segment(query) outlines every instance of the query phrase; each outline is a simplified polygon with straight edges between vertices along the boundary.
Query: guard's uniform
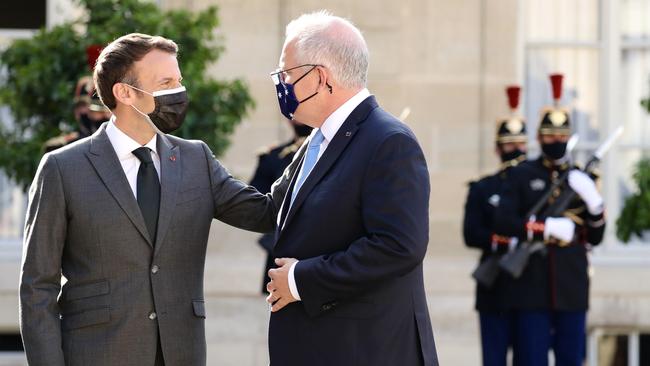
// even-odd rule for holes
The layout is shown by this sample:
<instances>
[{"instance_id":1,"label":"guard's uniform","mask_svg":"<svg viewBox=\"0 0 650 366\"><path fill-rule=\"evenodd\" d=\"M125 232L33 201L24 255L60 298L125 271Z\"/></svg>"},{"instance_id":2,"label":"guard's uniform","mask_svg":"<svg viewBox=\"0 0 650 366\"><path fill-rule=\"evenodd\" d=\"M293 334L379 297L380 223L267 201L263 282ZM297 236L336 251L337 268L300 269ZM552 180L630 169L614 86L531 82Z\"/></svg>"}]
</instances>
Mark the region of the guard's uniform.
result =
<instances>
[{"instance_id":1,"label":"guard's uniform","mask_svg":"<svg viewBox=\"0 0 650 366\"><path fill-rule=\"evenodd\" d=\"M495 229L499 234L518 238L520 242L529 241L530 237L545 243L545 251L536 252L530 258L527 266L519 279L512 282L510 290L510 305L518 317L514 342L516 364L522 365L548 365L548 349L553 348L557 365L582 366L585 353L585 323L589 300L589 284L587 252L590 246L599 244L602 240L605 228L604 213L591 214L580 196L576 195L562 216L571 219L575 225L575 231L570 241L565 242L552 237L544 240L543 222L530 220L526 215L558 178L569 169L573 168L567 161L551 160L543 154L539 159L525 162L510 171L508 180L502 187L500 203L496 215ZM570 134L569 117L567 111L550 108L544 112L540 126L540 135ZM553 203L561 193L559 188L548 199L547 206ZM565 181L564 189L568 188Z\"/></svg>"},{"instance_id":2,"label":"guard's uniform","mask_svg":"<svg viewBox=\"0 0 650 366\"><path fill-rule=\"evenodd\" d=\"M584 341L585 313L588 308L589 286L587 251L590 245L597 245L602 241L605 225L603 214L591 215L580 198L576 197L565 214L576 223L576 235L570 243L562 243L552 238L546 241L546 254L539 252L532 255L520 279L510 282L510 307L523 313L515 346L521 345L519 355L536 357L532 364L524 361L523 365L547 365L548 361L536 362L551 346L556 352L571 353L576 357L581 357L584 353ZM570 168L568 164L555 166L542 157L536 160L525 162L511 171L509 181L504 184L499 207L496 213L499 219L495 227L500 234L518 237L522 241L526 241L528 236L526 212L535 205L544 193L563 172ZM565 336L556 333L562 329L569 333L571 328L584 330L576 334L575 330ZM562 326L572 322L573 327ZM540 240L541 232L534 235ZM554 332L558 337L550 337ZM554 196L548 202L553 202Z\"/></svg>"},{"instance_id":3,"label":"guard's uniform","mask_svg":"<svg viewBox=\"0 0 650 366\"><path fill-rule=\"evenodd\" d=\"M100 126L104 122L110 117L110 110L104 106L96 92L92 78L87 76L80 78L76 85L73 99L75 114L77 121L77 130L65 133L47 140L43 147L46 153L57 149L89 136L93 134ZM88 116L93 112L100 112L95 114L102 116L98 121Z\"/></svg>"},{"instance_id":4,"label":"guard's uniform","mask_svg":"<svg viewBox=\"0 0 650 366\"><path fill-rule=\"evenodd\" d=\"M512 238L496 235L494 230L495 212L500 203L500 193L503 185L509 178L509 173L513 167L525 160L523 152L517 157L503 162L499 171L476 182L470 183L465 208L463 231L466 246L482 250L479 263L483 263L492 257L499 257L508 252L515 242ZM513 317L510 311L510 304L513 300L509 290L513 279L504 272L498 274L493 284L489 285L477 282L475 307L479 314L481 337L483 366L506 366L508 349L512 342ZM500 144L511 143L525 143L527 139L524 121L520 117L511 116L498 122L497 139L497 148ZM507 89L510 102L510 106L513 111L517 109L519 92L519 87L511 87ZM502 160L508 159L502 156Z\"/></svg>"},{"instance_id":5,"label":"guard's uniform","mask_svg":"<svg viewBox=\"0 0 650 366\"><path fill-rule=\"evenodd\" d=\"M275 147L267 149L259 154L258 164L255 172L250 184L262 193L270 192L272 184L280 177L285 169L291 162L295 153L301 145L305 138L299 137L295 139ZM274 238L274 234L266 234L261 236L258 242L267 253L267 257L263 277L261 293L267 294L266 285L270 280L267 274L268 270L275 267L274 260L272 253Z\"/></svg>"},{"instance_id":6,"label":"guard's uniform","mask_svg":"<svg viewBox=\"0 0 650 366\"><path fill-rule=\"evenodd\" d=\"M475 308L479 313L483 365L487 366L498 365L505 366L508 348L512 342L512 332L513 320L509 311L512 298L510 294L510 288L512 280L506 273L499 273L491 287L477 283L475 291ZM493 229L496 209L500 200L500 191L508 175L509 168L470 184L469 192L465 206L465 214L463 230L466 246L481 249L480 263L485 262L491 256L501 256L508 252L510 240L506 237L496 238Z\"/></svg>"}]
</instances>

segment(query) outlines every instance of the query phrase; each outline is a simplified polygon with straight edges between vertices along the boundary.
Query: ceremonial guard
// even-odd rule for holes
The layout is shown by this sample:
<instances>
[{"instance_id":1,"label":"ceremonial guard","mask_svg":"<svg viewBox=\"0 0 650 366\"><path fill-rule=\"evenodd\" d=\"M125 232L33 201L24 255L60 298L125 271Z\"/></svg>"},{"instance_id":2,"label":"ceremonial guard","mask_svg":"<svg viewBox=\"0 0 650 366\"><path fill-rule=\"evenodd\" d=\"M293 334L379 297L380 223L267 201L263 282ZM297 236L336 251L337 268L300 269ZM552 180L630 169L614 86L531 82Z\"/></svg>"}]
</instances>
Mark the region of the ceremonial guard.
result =
<instances>
[{"instance_id":1,"label":"ceremonial guard","mask_svg":"<svg viewBox=\"0 0 650 366\"><path fill-rule=\"evenodd\" d=\"M512 315L509 311L509 287L512 280L506 273L498 273L498 259L516 244L517 238L496 235L494 229L495 213L500 201L500 191L512 168L525 160L527 148L526 144L527 138L524 120L516 114L519 101L520 87L512 86L506 89L511 114L497 122L496 151L501 161L501 166L497 172L470 184L465 210L463 229L466 246L482 250L479 264L490 266L488 262L492 261L495 272L486 279L477 277L475 309L479 312L483 366L506 366L508 348L511 343Z\"/></svg>"},{"instance_id":2,"label":"ceremonial guard","mask_svg":"<svg viewBox=\"0 0 650 366\"><path fill-rule=\"evenodd\" d=\"M292 139L282 144L268 148L263 149L259 154L258 164L250 184L262 193L267 193L271 191L271 186L282 174L285 169L291 162L295 153L302 144L307 136L311 133L312 128L294 121L289 121L293 131L293 135ZM264 234L258 241L261 247L267 252L267 256L261 289L261 294L267 294L266 285L270 280L267 275L269 268L275 268L274 259L271 255L274 239L274 234Z\"/></svg>"},{"instance_id":3,"label":"ceremonial guard","mask_svg":"<svg viewBox=\"0 0 650 366\"><path fill-rule=\"evenodd\" d=\"M95 90L94 83L91 76L83 76L78 80L74 90L73 105L73 113L77 125L75 130L71 132L67 132L47 140L44 145L45 152L52 151L78 140L92 135L99 127L104 122L110 119L111 114L110 111L101 101ZM92 73L93 69L101 48L97 46L89 46L86 51L88 65Z\"/></svg>"},{"instance_id":4,"label":"ceremonial guard","mask_svg":"<svg viewBox=\"0 0 650 366\"><path fill-rule=\"evenodd\" d=\"M567 110L559 107L562 93L562 74L551 75L554 106L543 109L538 130L538 139L543 154L537 159L524 162L511 171L501 193L501 200L496 212L495 229L501 235L518 238L520 248L541 248L533 250L520 277L510 284L511 307L517 315L514 343L515 365L548 365L548 350L553 349L556 366L582 366L585 355L586 313L589 301L589 282L587 253L590 247L601 242L605 227L603 200L598 191L591 171L584 172L573 165L567 147L571 132L570 116Z\"/></svg>"}]
</instances>

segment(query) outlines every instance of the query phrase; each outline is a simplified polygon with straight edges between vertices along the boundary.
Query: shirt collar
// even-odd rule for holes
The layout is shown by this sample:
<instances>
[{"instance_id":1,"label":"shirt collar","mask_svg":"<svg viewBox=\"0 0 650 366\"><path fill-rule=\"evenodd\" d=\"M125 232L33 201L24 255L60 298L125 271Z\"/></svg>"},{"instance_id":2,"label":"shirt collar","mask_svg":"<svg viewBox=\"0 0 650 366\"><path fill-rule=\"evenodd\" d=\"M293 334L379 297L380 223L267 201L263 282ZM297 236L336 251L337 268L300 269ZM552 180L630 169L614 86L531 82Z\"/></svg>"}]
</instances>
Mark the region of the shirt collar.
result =
<instances>
[{"instance_id":1,"label":"shirt collar","mask_svg":"<svg viewBox=\"0 0 650 366\"><path fill-rule=\"evenodd\" d=\"M115 118L116 117L112 116L106 128L106 132L119 160L122 161L136 156L131 152L142 146L122 131L114 124ZM153 138L144 146L147 147L157 154L157 134L154 134Z\"/></svg>"},{"instance_id":2,"label":"shirt collar","mask_svg":"<svg viewBox=\"0 0 650 366\"><path fill-rule=\"evenodd\" d=\"M367 88L364 88L334 111L324 122L320 129L325 139L328 143L333 139L341 126L358 105L366 99L370 94Z\"/></svg>"}]
</instances>

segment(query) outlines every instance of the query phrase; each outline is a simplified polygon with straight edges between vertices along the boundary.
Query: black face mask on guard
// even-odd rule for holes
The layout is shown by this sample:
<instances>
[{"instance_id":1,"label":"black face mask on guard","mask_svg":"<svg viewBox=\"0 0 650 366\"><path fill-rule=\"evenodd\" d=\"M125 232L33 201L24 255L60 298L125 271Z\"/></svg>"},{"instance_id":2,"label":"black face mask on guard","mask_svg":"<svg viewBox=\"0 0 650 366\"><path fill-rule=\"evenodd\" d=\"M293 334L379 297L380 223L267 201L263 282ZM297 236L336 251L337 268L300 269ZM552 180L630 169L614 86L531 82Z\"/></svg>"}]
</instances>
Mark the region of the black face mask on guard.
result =
<instances>
[{"instance_id":1,"label":"black face mask on guard","mask_svg":"<svg viewBox=\"0 0 650 366\"><path fill-rule=\"evenodd\" d=\"M524 151L517 149L507 153L501 152L500 155L501 161L502 163L516 159L526 154Z\"/></svg>"},{"instance_id":2,"label":"black face mask on guard","mask_svg":"<svg viewBox=\"0 0 650 366\"><path fill-rule=\"evenodd\" d=\"M541 144L541 148L544 155L548 158L552 160L559 160L563 158L566 154L567 142L555 142L548 144Z\"/></svg>"}]
</instances>

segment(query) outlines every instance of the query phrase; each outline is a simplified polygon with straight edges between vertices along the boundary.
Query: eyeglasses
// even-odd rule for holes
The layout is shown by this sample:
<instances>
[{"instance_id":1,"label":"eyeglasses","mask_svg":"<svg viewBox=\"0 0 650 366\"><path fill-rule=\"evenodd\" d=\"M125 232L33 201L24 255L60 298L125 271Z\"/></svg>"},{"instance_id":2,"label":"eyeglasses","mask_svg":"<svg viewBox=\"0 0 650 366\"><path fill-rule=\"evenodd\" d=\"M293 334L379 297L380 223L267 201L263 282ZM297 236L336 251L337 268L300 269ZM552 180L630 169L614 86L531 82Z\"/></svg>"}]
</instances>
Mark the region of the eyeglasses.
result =
<instances>
[{"instance_id":1,"label":"eyeglasses","mask_svg":"<svg viewBox=\"0 0 650 366\"><path fill-rule=\"evenodd\" d=\"M305 64L297 66L287 69L283 70L281 69L277 69L269 74L274 84L277 85L281 83L279 82L285 83L288 76L287 72L296 69L309 66L312 67L293 83L295 84L303 78L313 70L317 67L324 67L323 65L315 64Z\"/></svg>"}]
</instances>

